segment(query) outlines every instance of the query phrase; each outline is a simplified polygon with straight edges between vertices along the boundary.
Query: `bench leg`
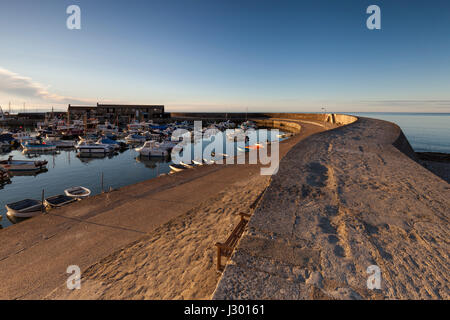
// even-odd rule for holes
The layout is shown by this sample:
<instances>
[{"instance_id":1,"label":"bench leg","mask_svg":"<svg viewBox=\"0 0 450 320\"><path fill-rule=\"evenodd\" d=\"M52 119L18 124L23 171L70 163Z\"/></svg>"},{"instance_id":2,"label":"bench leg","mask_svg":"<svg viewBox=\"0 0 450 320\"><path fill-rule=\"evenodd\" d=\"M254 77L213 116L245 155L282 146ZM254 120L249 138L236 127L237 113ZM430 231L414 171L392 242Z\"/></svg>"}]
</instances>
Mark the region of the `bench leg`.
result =
<instances>
[{"instance_id":1,"label":"bench leg","mask_svg":"<svg viewBox=\"0 0 450 320\"><path fill-rule=\"evenodd\" d=\"M217 248L217 270L220 271L221 271L221 249L219 245Z\"/></svg>"}]
</instances>

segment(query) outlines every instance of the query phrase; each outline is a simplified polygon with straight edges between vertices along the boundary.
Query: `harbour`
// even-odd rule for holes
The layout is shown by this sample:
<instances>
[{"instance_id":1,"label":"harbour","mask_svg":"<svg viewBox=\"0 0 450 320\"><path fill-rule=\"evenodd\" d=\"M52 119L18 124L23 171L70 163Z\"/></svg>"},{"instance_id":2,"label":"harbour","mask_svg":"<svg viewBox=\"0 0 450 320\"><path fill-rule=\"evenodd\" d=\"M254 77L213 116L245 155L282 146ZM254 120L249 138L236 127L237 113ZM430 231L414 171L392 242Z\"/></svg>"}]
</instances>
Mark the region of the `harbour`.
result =
<instances>
[{"instance_id":1,"label":"harbour","mask_svg":"<svg viewBox=\"0 0 450 320\"><path fill-rule=\"evenodd\" d=\"M0 224L3 229L15 223L20 222L23 219L13 219L7 214L6 205L27 199L41 201L42 196L46 198L62 195L67 188L75 186L82 186L90 190L92 196L158 177L160 175L183 171L197 165L206 164L213 164L217 160L223 158L224 154L213 154L196 164L174 164L170 157L170 150L176 143L167 141L162 144L153 139L160 136L154 132L153 138L147 131L137 130L132 127L134 135L141 138L141 142L135 141L126 142L125 138L132 134L122 133L123 139L111 140L99 134L88 147L89 152L72 147L59 146L53 150L43 150L42 152L28 151L22 146L2 151L0 160L5 161L11 159L23 166L25 162L39 165L32 169L28 165L21 171L11 171L8 178L4 179L0 185L0 215L4 216ZM102 141L117 144L117 148L108 148L106 152L92 152L92 148L103 146ZM143 146L150 144L158 144L158 153L155 157L146 150L140 151ZM195 145L199 143L203 149L207 146L210 140L205 140L189 142L192 146L191 151L195 150ZM37 132L28 131L21 132L22 136L36 138ZM278 137L269 133L269 138L280 140L286 139L281 131ZM223 144L225 150L226 144L231 142L235 144L234 153L238 153L237 143L224 139ZM71 141L52 138L51 142L46 137L43 141L48 141L46 146L54 141ZM83 145L82 140L75 143L76 147ZM187 121L182 127L189 128ZM159 150L163 150L162 156L159 155ZM179 165L179 169L174 167Z\"/></svg>"}]
</instances>

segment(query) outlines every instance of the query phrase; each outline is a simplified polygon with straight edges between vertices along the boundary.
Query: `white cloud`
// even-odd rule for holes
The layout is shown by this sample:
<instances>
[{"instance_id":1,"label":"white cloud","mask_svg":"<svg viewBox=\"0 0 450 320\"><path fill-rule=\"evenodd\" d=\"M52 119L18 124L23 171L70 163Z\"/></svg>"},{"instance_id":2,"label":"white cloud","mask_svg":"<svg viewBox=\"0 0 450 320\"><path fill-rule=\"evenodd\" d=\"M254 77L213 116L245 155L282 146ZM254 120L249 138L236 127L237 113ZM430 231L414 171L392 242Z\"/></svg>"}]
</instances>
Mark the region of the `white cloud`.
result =
<instances>
[{"instance_id":1,"label":"white cloud","mask_svg":"<svg viewBox=\"0 0 450 320\"><path fill-rule=\"evenodd\" d=\"M0 68L0 91L8 95L40 100L44 102L52 103L67 104L71 103L76 104L91 104L95 102L87 99L81 99L63 96L49 92L48 88L39 83L34 81L30 78L18 74L1 67Z\"/></svg>"}]
</instances>

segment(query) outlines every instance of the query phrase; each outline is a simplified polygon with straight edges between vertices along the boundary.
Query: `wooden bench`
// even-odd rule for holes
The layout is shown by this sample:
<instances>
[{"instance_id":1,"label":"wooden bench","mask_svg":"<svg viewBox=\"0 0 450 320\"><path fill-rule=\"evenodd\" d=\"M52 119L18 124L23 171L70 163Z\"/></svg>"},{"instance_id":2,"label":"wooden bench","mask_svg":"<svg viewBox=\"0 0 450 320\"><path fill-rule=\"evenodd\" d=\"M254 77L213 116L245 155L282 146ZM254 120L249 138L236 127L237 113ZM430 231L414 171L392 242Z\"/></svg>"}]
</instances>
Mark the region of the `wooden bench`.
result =
<instances>
[{"instance_id":1,"label":"wooden bench","mask_svg":"<svg viewBox=\"0 0 450 320\"><path fill-rule=\"evenodd\" d=\"M231 257L233 250L241 236L244 231L249 219L250 215L245 213L240 213L241 219L237 226L234 229L230 235L224 243L218 242L215 244L217 247L217 270L222 272L224 268L221 263L221 257L224 256L228 258Z\"/></svg>"}]
</instances>

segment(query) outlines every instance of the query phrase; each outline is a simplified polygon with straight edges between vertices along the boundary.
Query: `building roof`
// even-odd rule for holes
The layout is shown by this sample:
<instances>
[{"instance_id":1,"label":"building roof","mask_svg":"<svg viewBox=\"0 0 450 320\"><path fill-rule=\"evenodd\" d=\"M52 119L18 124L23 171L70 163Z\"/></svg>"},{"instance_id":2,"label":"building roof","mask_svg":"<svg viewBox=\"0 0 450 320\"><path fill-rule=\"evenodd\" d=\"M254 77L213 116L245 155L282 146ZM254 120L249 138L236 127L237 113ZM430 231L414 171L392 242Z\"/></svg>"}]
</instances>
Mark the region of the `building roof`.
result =
<instances>
[{"instance_id":1,"label":"building roof","mask_svg":"<svg viewBox=\"0 0 450 320\"><path fill-rule=\"evenodd\" d=\"M71 108L80 109L93 109L97 107L95 106L80 106L70 105L69 103L68 107L71 109Z\"/></svg>"},{"instance_id":2,"label":"building roof","mask_svg":"<svg viewBox=\"0 0 450 320\"><path fill-rule=\"evenodd\" d=\"M133 108L138 107L149 108L153 108L157 107L160 108L164 108L164 105L145 105L135 104L131 105L121 104L101 104L97 103L97 107L101 107L116 108L116 107L121 108Z\"/></svg>"}]
</instances>

